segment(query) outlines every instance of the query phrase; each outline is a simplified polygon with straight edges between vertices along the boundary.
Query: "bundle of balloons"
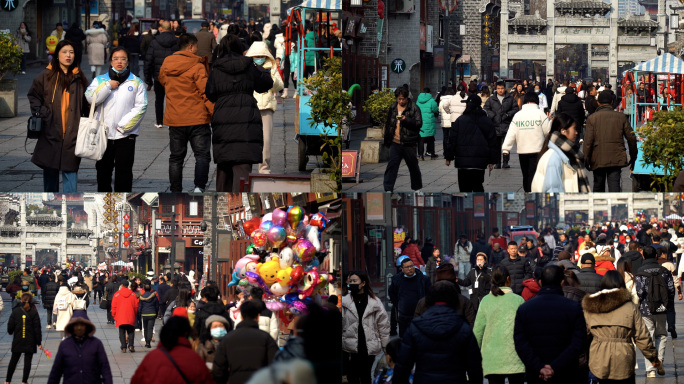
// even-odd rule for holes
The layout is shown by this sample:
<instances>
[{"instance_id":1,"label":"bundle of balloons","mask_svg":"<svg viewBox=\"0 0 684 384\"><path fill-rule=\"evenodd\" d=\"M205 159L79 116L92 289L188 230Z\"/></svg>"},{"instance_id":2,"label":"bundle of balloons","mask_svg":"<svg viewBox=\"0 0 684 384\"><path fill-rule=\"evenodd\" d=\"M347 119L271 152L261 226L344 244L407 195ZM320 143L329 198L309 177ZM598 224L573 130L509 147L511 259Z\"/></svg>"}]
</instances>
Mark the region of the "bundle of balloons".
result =
<instances>
[{"instance_id":1,"label":"bundle of balloons","mask_svg":"<svg viewBox=\"0 0 684 384\"><path fill-rule=\"evenodd\" d=\"M326 227L329 221L323 214L319 213L308 216L300 206L290 206L287 210L277 209L261 218L255 217L243 223L244 232L251 237L252 243L247 249L247 255L238 260L229 286L237 286L245 289L249 286L261 287L265 293L263 300L269 310L276 312L281 320L288 324L294 316L304 313L309 302L320 301L327 293L327 287L332 277L327 271L319 270L320 263L315 254L321 250L320 234Z\"/></svg>"}]
</instances>

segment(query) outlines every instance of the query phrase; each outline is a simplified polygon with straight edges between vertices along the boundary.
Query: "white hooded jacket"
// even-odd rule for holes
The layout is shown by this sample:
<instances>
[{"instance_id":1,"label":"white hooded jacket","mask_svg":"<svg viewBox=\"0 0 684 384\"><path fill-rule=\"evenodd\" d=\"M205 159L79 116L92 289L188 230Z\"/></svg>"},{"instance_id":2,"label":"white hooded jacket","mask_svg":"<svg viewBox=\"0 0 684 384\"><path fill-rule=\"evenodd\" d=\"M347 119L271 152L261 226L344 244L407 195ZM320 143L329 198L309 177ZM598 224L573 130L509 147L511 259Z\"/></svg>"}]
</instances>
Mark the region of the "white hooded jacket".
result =
<instances>
[{"instance_id":1,"label":"white hooded jacket","mask_svg":"<svg viewBox=\"0 0 684 384\"><path fill-rule=\"evenodd\" d=\"M445 110L445 106L450 104L450 101L453 97L453 95L442 95L440 99L439 107L439 111L441 115L441 124L442 128L451 128L451 122L450 113Z\"/></svg>"},{"instance_id":2,"label":"white hooded jacket","mask_svg":"<svg viewBox=\"0 0 684 384\"><path fill-rule=\"evenodd\" d=\"M270 71L273 82L273 87L268 92L262 93L254 92L254 96L257 101L258 108L261 110L271 110L275 112L277 106L276 93L283 89L284 85L276 64L275 60L271 54L265 42L261 41L262 42L254 42L244 56L250 57L265 56L266 60L262 67Z\"/></svg>"}]
</instances>

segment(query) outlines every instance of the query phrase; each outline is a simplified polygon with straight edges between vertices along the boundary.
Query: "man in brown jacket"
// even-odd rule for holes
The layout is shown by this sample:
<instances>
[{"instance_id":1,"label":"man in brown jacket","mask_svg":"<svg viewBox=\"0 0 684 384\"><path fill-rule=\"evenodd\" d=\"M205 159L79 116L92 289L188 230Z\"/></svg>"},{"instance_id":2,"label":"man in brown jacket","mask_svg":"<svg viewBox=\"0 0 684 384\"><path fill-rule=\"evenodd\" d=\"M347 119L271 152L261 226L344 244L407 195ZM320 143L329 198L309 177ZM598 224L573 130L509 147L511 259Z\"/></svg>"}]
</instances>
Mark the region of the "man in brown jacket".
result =
<instances>
[{"instance_id":1,"label":"man in brown jacket","mask_svg":"<svg viewBox=\"0 0 684 384\"><path fill-rule=\"evenodd\" d=\"M201 25L201 30L194 34L198 41L197 55L206 58L210 64L212 60L212 53L217 45L217 41L212 32L209 31L209 23L205 21Z\"/></svg>"},{"instance_id":2,"label":"man in brown jacket","mask_svg":"<svg viewBox=\"0 0 684 384\"><path fill-rule=\"evenodd\" d=\"M622 113L614 111L612 107L613 97L610 92L604 91L599 94L597 102L599 106L595 112L587 118L583 149L587 168L593 172L594 180L593 192L605 192L605 185L607 180L609 192L621 192L620 182L621 178L621 168L629 165L633 170L637 155L637 144L635 134L626 116ZM629 162L624 144L625 138L627 140L629 152Z\"/></svg>"},{"instance_id":3,"label":"man in brown jacket","mask_svg":"<svg viewBox=\"0 0 684 384\"><path fill-rule=\"evenodd\" d=\"M184 34L179 39L179 50L166 58L160 70L159 81L166 91L166 108L164 116L164 124L169 126L170 145L169 174L171 186L171 192L182 192L183 165L187 151L187 145L189 141L196 159L195 165L194 186L193 192L203 193L207 183L211 157L210 151L211 145L211 133L210 126L213 109L213 104L207 99L205 92L208 75L207 59L196 55L199 42L194 35Z\"/></svg>"}]
</instances>

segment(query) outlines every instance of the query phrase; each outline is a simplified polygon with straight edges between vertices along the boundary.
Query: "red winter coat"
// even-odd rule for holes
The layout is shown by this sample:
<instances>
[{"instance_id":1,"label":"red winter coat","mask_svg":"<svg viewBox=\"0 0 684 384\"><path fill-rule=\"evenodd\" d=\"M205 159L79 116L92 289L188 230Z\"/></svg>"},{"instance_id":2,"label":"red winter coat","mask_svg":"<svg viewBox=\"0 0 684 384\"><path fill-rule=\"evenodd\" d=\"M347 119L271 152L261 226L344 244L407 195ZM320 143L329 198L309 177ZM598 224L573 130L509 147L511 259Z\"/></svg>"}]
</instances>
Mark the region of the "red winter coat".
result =
<instances>
[{"instance_id":1,"label":"red winter coat","mask_svg":"<svg viewBox=\"0 0 684 384\"><path fill-rule=\"evenodd\" d=\"M136 316L138 309L138 300L136 295L129 288L122 288L115 293L112 300L111 309L112 315L116 322L117 327L124 324L131 325L136 325Z\"/></svg>"},{"instance_id":2,"label":"red winter coat","mask_svg":"<svg viewBox=\"0 0 684 384\"><path fill-rule=\"evenodd\" d=\"M409 244L405 249L403 254L409 256L410 258L414 263L414 264L417 268L425 264L423 261L422 256L420 250L416 244Z\"/></svg>"},{"instance_id":3,"label":"red winter coat","mask_svg":"<svg viewBox=\"0 0 684 384\"><path fill-rule=\"evenodd\" d=\"M531 278L523 281L523 291L521 296L522 296L525 301L527 301L530 299L535 297L539 291L541 287L535 279Z\"/></svg>"},{"instance_id":4,"label":"red winter coat","mask_svg":"<svg viewBox=\"0 0 684 384\"><path fill-rule=\"evenodd\" d=\"M160 343L160 347L149 352L137 369L131 380L131 384L164 383L183 383L183 379L178 371L160 348L162 348ZM211 384L215 383L211 373L207 367L204 361L196 352L191 349L191 345L187 338L179 338L179 344L170 351L169 353L181 370L191 383L206 383Z\"/></svg>"},{"instance_id":5,"label":"red winter coat","mask_svg":"<svg viewBox=\"0 0 684 384\"><path fill-rule=\"evenodd\" d=\"M614 267L615 258L608 256L599 256L595 258L596 263L595 270L596 268L596 273L602 276L609 270L616 270L615 265Z\"/></svg>"}]
</instances>

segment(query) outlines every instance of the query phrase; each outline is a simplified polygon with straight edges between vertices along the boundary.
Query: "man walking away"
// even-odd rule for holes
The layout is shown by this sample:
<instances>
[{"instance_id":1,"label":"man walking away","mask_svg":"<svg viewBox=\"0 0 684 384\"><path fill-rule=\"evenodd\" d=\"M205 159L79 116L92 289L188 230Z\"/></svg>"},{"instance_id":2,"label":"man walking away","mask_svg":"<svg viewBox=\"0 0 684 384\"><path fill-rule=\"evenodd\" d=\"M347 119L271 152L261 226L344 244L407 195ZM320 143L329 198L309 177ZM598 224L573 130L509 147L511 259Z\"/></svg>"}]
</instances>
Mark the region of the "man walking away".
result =
<instances>
[{"instance_id":1,"label":"man walking away","mask_svg":"<svg viewBox=\"0 0 684 384\"><path fill-rule=\"evenodd\" d=\"M515 321L514 332L515 349L526 368L528 384L547 383L562 384L573 384L585 382L588 372L580 368L579 363L580 354L585 351L587 335L586 325L582 308L579 303L564 297L561 283L564 278L563 268L555 265L544 267L540 281L541 288L536 298L526 302L518 308Z\"/></svg>"},{"instance_id":2,"label":"man walking away","mask_svg":"<svg viewBox=\"0 0 684 384\"><path fill-rule=\"evenodd\" d=\"M126 353L126 344L131 353L135 352L134 345L134 335L136 319L136 315L138 311L138 300L136 294L128 288L129 284L128 280L121 281L121 289L115 293L112 302L111 310L117 326L119 329L119 335L122 353ZM126 341L126 335L128 335L128 344Z\"/></svg>"},{"instance_id":3,"label":"man walking away","mask_svg":"<svg viewBox=\"0 0 684 384\"><path fill-rule=\"evenodd\" d=\"M105 287L105 300L107 300L107 314L108 324L114 324L114 318L111 311L112 305L112 301L113 297L119 288L119 284L117 284L117 275L112 275L109 280Z\"/></svg>"},{"instance_id":4,"label":"man walking away","mask_svg":"<svg viewBox=\"0 0 684 384\"><path fill-rule=\"evenodd\" d=\"M578 133L577 142L579 142L580 135L585 122L585 110L581 100L576 93L574 87L567 87L565 90L565 95L559 100L556 112L556 116L562 113L564 113L573 118L576 123L576 129Z\"/></svg>"},{"instance_id":5,"label":"man walking away","mask_svg":"<svg viewBox=\"0 0 684 384\"><path fill-rule=\"evenodd\" d=\"M588 294L593 294L599 291L602 276L596 272L595 266L596 264L595 258L593 254L587 252L581 256L580 260L581 268L577 275L577 277L580 282L580 286L579 288Z\"/></svg>"},{"instance_id":6,"label":"man walking away","mask_svg":"<svg viewBox=\"0 0 684 384\"><path fill-rule=\"evenodd\" d=\"M182 192L183 173L183 165L187 152L187 144L190 143L195 156L194 192L199 193L203 192L206 187L211 159L211 132L210 127L213 104L207 98L205 94L206 85L208 78L208 68L206 59L196 55L198 48L198 39L192 35L184 34L178 39L180 50L174 53L165 60L159 71L159 82L167 90L166 95L167 107L164 116L164 123L169 126L170 145L169 174L172 192L178 193Z\"/></svg>"},{"instance_id":7,"label":"man walking away","mask_svg":"<svg viewBox=\"0 0 684 384\"><path fill-rule=\"evenodd\" d=\"M505 136L506 137L509 127L514 116L518 110L517 104L510 93L506 91L506 86L504 81L498 81L496 84L496 94L488 98L483 108L489 118L494 122L497 136L497 142L500 153ZM510 155L503 154L503 168L511 168L508 164ZM495 165L496 170L502 168L500 157Z\"/></svg>"},{"instance_id":8,"label":"man walking away","mask_svg":"<svg viewBox=\"0 0 684 384\"><path fill-rule=\"evenodd\" d=\"M278 348L277 344L269 334L259 329L259 319L262 305L257 301L247 300L240 307L240 312L243 320L237 325L235 330L227 334L221 341L217 349L212 369L212 373L217 384L245 384L256 371L263 367L270 365Z\"/></svg>"},{"instance_id":9,"label":"man walking away","mask_svg":"<svg viewBox=\"0 0 684 384\"><path fill-rule=\"evenodd\" d=\"M667 339L667 307L669 302L674 300L675 293L674 282L670 271L658 264L656 256L657 252L653 246L646 246L643 250L644 262L635 277L637 293L639 300L639 309L657 350L659 361L664 361L665 348ZM646 360L646 367L647 377L656 377L656 369ZM657 369L659 374L664 375L664 370Z\"/></svg>"},{"instance_id":10,"label":"man walking away","mask_svg":"<svg viewBox=\"0 0 684 384\"><path fill-rule=\"evenodd\" d=\"M637 158L638 149L635 134L626 116L622 113L614 111L612 107L613 98L610 92L603 91L598 95L598 109L587 120L583 149L588 169L592 171L594 176L594 192L605 192L607 183L609 192L621 192L621 168L628 165L632 171ZM628 144L629 162L624 145L625 138Z\"/></svg>"},{"instance_id":11,"label":"man walking away","mask_svg":"<svg viewBox=\"0 0 684 384\"><path fill-rule=\"evenodd\" d=\"M149 44L146 52L144 70L145 80L149 91L154 85L155 99L156 128L163 128L165 89L158 79L160 70L166 58L178 50L178 40L171 31L171 27L169 21L163 21L159 23L158 33Z\"/></svg>"},{"instance_id":12,"label":"man walking away","mask_svg":"<svg viewBox=\"0 0 684 384\"><path fill-rule=\"evenodd\" d=\"M551 121L543 111L539 110L539 99L537 93L526 93L524 96L524 104L519 112L515 114L509 128L502 146L502 151L507 157L516 143L521 168L523 176L523 187L525 192L530 192L533 177L536 171L539 154L543 146L551 127Z\"/></svg>"},{"instance_id":13,"label":"man walking away","mask_svg":"<svg viewBox=\"0 0 684 384\"><path fill-rule=\"evenodd\" d=\"M206 20L201 25L201 30L194 34L198 42L197 55L206 59L208 63L211 63L212 58L212 54L217 45L217 42L212 32L209 31L209 24Z\"/></svg>"}]
</instances>

